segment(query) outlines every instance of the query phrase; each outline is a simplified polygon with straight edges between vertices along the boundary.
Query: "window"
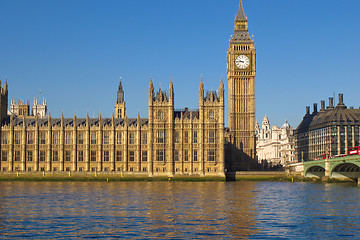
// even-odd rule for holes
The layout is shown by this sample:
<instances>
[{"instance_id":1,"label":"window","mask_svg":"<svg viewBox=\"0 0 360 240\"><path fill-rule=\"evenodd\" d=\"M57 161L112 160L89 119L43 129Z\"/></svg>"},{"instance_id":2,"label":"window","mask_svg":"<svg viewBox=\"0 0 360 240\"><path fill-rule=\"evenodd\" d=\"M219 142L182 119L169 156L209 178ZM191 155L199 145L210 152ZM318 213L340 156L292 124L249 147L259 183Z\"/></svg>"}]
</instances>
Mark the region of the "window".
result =
<instances>
[{"instance_id":1,"label":"window","mask_svg":"<svg viewBox=\"0 0 360 240\"><path fill-rule=\"evenodd\" d=\"M129 133L129 144L135 144L135 133Z\"/></svg>"},{"instance_id":2,"label":"window","mask_svg":"<svg viewBox=\"0 0 360 240\"><path fill-rule=\"evenodd\" d=\"M59 135L56 131L54 134L53 132L53 144L59 144Z\"/></svg>"},{"instance_id":3,"label":"window","mask_svg":"<svg viewBox=\"0 0 360 240\"><path fill-rule=\"evenodd\" d=\"M8 144L8 134L6 133L2 133L2 144Z\"/></svg>"},{"instance_id":4,"label":"window","mask_svg":"<svg viewBox=\"0 0 360 240\"><path fill-rule=\"evenodd\" d=\"M208 133L208 143L215 143L216 141L216 137L215 130L209 130Z\"/></svg>"},{"instance_id":5,"label":"window","mask_svg":"<svg viewBox=\"0 0 360 240\"><path fill-rule=\"evenodd\" d=\"M177 162L179 161L179 152L180 151L176 150L174 152L174 161Z\"/></svg>"},{"instance_id":6,"label":"window","mask_svg":"<svg viewBox=\"0 0 360 240\"><path fill-rule=\"evenodd\" d=\"M92 167L91 170L93 172L97 171L96 170L96 167Z\"/></svg>"},{"instance_id":7,"label":"window","mask_svg":"<svg viewBox=\"0 0 360 240\"><path fill-rule=\"evenodd\" d=\"M179 143L180 141L180 136L179 132L175 132L175 143Z\"/></svg>"},{"instance_id":8,"label":"window","mask_svg":"<svg viewBox=\"0 0 360 240\"><path fill-rule=\"evenodd\" d=\"M1 159L2 158L1 160L3 161L7 161L8 156L7 152L8 153L7 151L2 151Z\"/></svg>"},{"instance_id":9,"label":"window","mask_svg":"<svg viewBox=\"0 0 360 240\"><path fill-rule=\"evenodd\" d=\"M122 152L120 151L116 151L116 161L120 162L121 160L122 162Z\"/></svg>"},{"instance_id":10,"label":"window","mask_svg":"<svg viewBox=\"0 0 360 240\"><path fill-rule=\"evenodd\" d=\"M143 133L142 136L142 144L147 144L147 133Z\"/></svg>"},{"instance_id":11,"label":"window","mask_svg":"<svg viewBox=\"0 0 360 240\"><path fill-rule=\"evenodd\" d=\"M216 154L216 150L209 150L208 153L208 161L213 162L215 161Z\"/></svg>"},{"instance_id":12,"label":"window","mask_svg":"<svg viewBox=\"0 0 360 240\"><path fill-rule=\"evenodd\" d=\"M97 140L96 142L97 138L96 133L91 133L91 144L96 144Z\"/></svg>"},{"instance_id":13,"label":"window","mask_svg":"<svg viewBox=\"0 0 360 240\"><path fill-rule=\"evenodd\" d=\"M84 153L81 149L79 152L78 150L78 162L83 162L84 160Z\"/></svg>"},{"instance_id":14,"label":"window","mask_svg":"<svg viewBox=\"0 0 360 240\"><path fill-rule=\"evenodd\" d=\"M116 135L116 144L122 144L122 133L121 132L117 132Z\"/></svg>"},{"instance_id":15,"label":"window","mask_svg":"<svg viewBox=\"0 0 360 240\"><path fill-rule=\"evenodd\" d=\"M27 138L27 144L33 144L34 143L33 138L33 133L31 132L29 132Z\"/></svg>"},{"instance_id":16,"label":"window","mask_svg":"<svg viewBox=\"0 0 360 240\"><path fill-rule=\"evenodd\" d=\"M215 114L213 110L210 110L209 113L209 118L210 120L214 120L215 118Z\"/></svg>"},{"instance_id":17,"label":"window","mask_svg":"<svg viewBox=\"0 0 360 240\"><path fill-rule=\"evenodd\" d=\"M103 144L109 144L109 132L104 132L103 140Z\"/></svg>"},{"instance_id":18,"label":"window","mask_svg":"<svg viewBox=\"0 0 360 240\"><path fill-rule=\"evenodd\" d=\"M142 162L147 162L147 151L142 151Z\"/></svg>"},{"instance_id":19,"label":"window","mask_svg":"<svg viewBox=\"0 0 360 240\"><path fill-rule=\"evenodd\" d=\"M158 111L158 120L163 120L164 119L164 115L163 111L159 110L161 111Z\"/></svg>"},{"instance_id":20,"label":"window","mask_svg":"<svg viewBox=\"0 0 360 240\"><path fill-rule=\"evenodd\" d=\"M65 160L66 162L70 162L71 160L71 151L65 151Z\"/></svg>"},{"instance_id":21,"label":"window","mask_svg":"<svg viewBox=\"0 0 360 240\"><path fill-rule=\"evenodd\" d=\"M83 132L79 132L78 137L78 144L80 145L84 144L84 133Z\"/></svg>"},{"instance_id":22,"label":"window","mask_svg":"<svg viewBox=\"0 0 360 240\"><path fill-rule=\"evenodd\" d=\"M39 158L40 162L45 162L45 151L40 151L40 160Z\"/></svg>"},{"instance_id":23,"label":"window","mask_svg":"<svg viewBox=\"0 0 360 240\"><path fill-rule=\"evenodd\" d=\"M91 151L90 154L90 161L92 162L96 162L96 151Z\"/></svg>"},{"instance_id":24,"label":"window","mask_svg":"<svg viewBox=\"0 0 360 240\"><path fill-rule=\"evenodd\" d=\"M108 166L107 168L106 166L104 169L105 172L108 172L109 170Z\"/></svg>"},{"instance_id":25,"label":"window","mask_svg":"<svg viewBox=\"0 0 360 240\"><path fill-rule=\"evenodd\" d=\"M164 130L158 130L156 133L156 142L159 143L163 143L165 142L164 137Z\"/></svg>"},{"instance_id":26,"label":"window","mask_svg":"<svg viewBox=\"0 0 360 240\"><path fill-rule=\"evenodd\" d=\"M188 150L184 150L184 161L186 161L187 163L188 159Z\"/></svg>"},{"instance_id":27,"label":"window","mask_svg":"<svg viewBox=\"0 0 360 240\"><path fill-rule=\"evenodd\" d=\"M65 144L69 145L72 144L71 133L66 133L66 135Z\"/></svg>"},{"instance_id":28,"label":"window","mask_svg":"<svg viewBox=\"0 0 360 240\"><path fill-rule=\"evenodd\" d=\"M197 150L193 150L193 161L196 162L198 161L198 151Z\"/></svg>"},{"instance_id":29,"label":"window","mask_svg":"<svg viewBox=\"0 0 360 240\"><path fill-rule=\"evenodd\" d=\"M58 151L53 151L53 161L56 162L58 161Z\"/></svg>"},{"instance_id":30,"label":"window","mask_svg":"<svg viewBox=\"0 0 360 240\"><path fill-rule=\"evenodd\" d=\"M14 143L16 144L20 144L20 140L22 140L20 138L21 136L19 132L16 132L15 135L15 139Z\"/></svg>"},{"instance_id":31,"label":"window","mask_svg":"<svg viewBox=\"0 0 360 240\"><path fill-rule=\"evenodd\" d=\"M208 114L209 114L209 118L210 120L214 120L215 118L215 114L213 110L210 110Z\"/></svg>"},{"instance_id":32,"label":"window","mask_svg":"<svg viewBox=\"0 0 360 240\"><path fill-rule=\"evenodd\" d=\"M134 162L135 160L135 156L134 151L129 151L129 162Z\"/></svg>"},{"instance_id":33,"label":"window","mask_svg":"<svg viewBox=\"0 0 360 240\"><path fill-rule=\"evenodd\" d=\"M160 149L156 150L156 160L160 162L163 162L164 160L164 150L163 149Z\"/></svg>"},{"instance_id":34,"label":"window","mask_svg":"<svg viewBox=\"0 0 360 240\"><path fill-rule=\"evenodd\" d=\"M146 166L145 168L144 166L142 169L143 172L146 172L147 170Z\"/></svg>"},{"instance_id":35,"label":"window","mask_svg":"<svg viewBox=\"0 0 360 240\"><path fill-rule=\"evenodd\" d=\"M104 151L103 154L103 161L105 162L109 162L109 151Z\"/></svg>"},{"instance_id":36,"label":"window","mask_svg":"<svg viewBox=\"0 0 360 240\"><path fill-rule=\"evenodd\" d=\"M187 130L186 132L185 130L184 135L184 143L188 143L188 140L189 136L187 135L189 135Z\"/></svg>"},{"instance_id":37,"label":"window","mask_svg":"<svg viewBox=\"0 0 360 240\"><path fill-rule=\"evenodd\" d=\"M59 168L55 167L53 169L54 172L58 171L58 169Z\"/></svg>"},{"instance_id":38,"label":"window","mask_svg":"<svg viewBox=\"0 0 360 240\"><path fill-rule=\"evenodd\" d=\"M19 162L20 160L20 151L15 151L15 154L14 158L15 156L14 160L15 162Z\"/></svg>"},{"instance_id":39,"label":"window","mask_svg":"<svg viewBox=\"0 0 360 240\"><path fill-rule=\"evenodd\" d=\"M46 145L46 133L45 132L41 132L40 135L40 144L44 145L45 143Z\"/></svg>"},{"instance_id":40,"label":"window","mask_svg":"<svg viewBox=\"0 0 360 240\"><path fill-rule=\"evenodd\" d=\"M33 152L31 151L27 151L26 156L26 161L28 162L32 162L33 160Z\"/></svg>"},{"instance_id":41,"label":"window","mask_svg":"<svg viewBox=\"0 0 360 240\"><path fill-rule=\"evenodd\" d=\"M198 142L197 137L197 131L194 131L193 134L193 143L197 143Z\"/></svg>"}]
</instances>

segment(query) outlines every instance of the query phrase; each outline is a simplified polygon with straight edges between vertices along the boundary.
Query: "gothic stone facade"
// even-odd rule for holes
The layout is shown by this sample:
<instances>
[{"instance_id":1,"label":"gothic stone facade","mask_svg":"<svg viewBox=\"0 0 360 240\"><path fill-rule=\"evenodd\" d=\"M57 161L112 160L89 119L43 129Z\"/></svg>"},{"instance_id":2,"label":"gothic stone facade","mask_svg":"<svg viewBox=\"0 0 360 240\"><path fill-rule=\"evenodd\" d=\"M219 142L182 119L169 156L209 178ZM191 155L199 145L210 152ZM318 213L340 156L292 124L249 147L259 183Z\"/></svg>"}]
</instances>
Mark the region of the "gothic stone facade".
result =
<instances>
[{"instance_id":1,"label":"gothic stone facade","mask_svg":"<svg viewBox=\"0 0 360 240\"><path fill-rule=\"evenodd\" d=\"M108 120L100 116L94 120L88 117L83 119L75 117L70 119L63 118L52 118L50 114L44 119L36 117L16 117L3 115L4 119L1 129L1 171L8 171L107 171L133 172L151 175L197 174L202 175L224 175L224 83L220 82L219 93L211 92L204 94L203 84L201 80L199 95L199 110L193 111L186 109L179 111L174 110L174 90L172 80L168 93L160 89L155 95L152 80L149 87L149 119L142 119L138 116L134 119L112 117ZM7 88L1 88L2 100L6 102ZM122 100L123 90L119 86L118 99ZM7 108L7 104L2 104L0 108Z\"/></svg>"},{"instance_id":2,"label":"gothic stone facade","mask_svg":"<svg viewBox=\"0 0 360 240\"><path fill-rule=\"evenodd\" d=\"M239 11L235 19L235 26L234 33L230 41L227 56L228 95L228 110L229 132L230 136L229 143L229 150L227 154L231 160L233 166L229 168L239 170L247 170L250 164L254 160L256 155L255 116L255 83L256 61L256 52L253 40L248 31L248 22L243 9L242 1L240 1Z\"/></svg>"}]
</instances>

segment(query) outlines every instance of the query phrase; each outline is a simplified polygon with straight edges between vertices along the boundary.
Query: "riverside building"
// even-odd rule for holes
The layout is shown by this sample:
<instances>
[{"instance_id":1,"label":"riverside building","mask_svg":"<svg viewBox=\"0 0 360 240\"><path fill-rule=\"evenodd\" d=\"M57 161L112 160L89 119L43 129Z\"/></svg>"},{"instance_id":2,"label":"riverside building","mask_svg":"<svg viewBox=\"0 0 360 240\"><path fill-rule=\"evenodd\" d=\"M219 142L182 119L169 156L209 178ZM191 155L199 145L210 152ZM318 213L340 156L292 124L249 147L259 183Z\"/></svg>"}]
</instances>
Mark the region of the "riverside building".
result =
<instances>
[{"instance_id":1,"label":"riverside building","mask_svg":"<svg viewBox=\"0 0 360 240\"><path fill-rule=\"evenodd\" d=\"M0 119L1 123L1 171L53 171L113 171L154 175L175 175L179 174L204 175L224 175L226 171L234 171L247 168L248 161L255 159L255 50L253 41L248 32L247 20L240 0L239 10L235 20L235 30L227 52L229 91L229 128L225 128L224 117L224 83L220 81L218 91L205 91L202 78L200 82L198 100L198 109L192 111L187 108L179 110L174 109L174 88L172 78L167 91L160 89L156 93L151 78L148 93L148 118L128 118L126 112L125 95L120 79L115 106L115 114L110 118L104 118L100 115L96 118L79 118L75 116L71 119L62 117L54 118L49 113L44 119L42 114L29 115L29 104L20 104L27 110L22 110L20 114L7 115L8 99L8 87L7 82L1 89Z\"/></svg>"},{"instance_id":2,"label":"riverside building","mask_svg":"<svg viewBox=\"0 0 360 240\"><path fill-rule=\"evenodd\" d=\"M261 164L267 163L270 166L283 165L290 163L294 163L294 151L295 143L294 138L293 129L287 121L280 127L274 126L271 127L269 120L266 115L263 120L261 128L257 122L255 127L256 131L256 149L258 162Z\"/></svg>"},{"instance_id":3,"label":"riverside building","mask_svg":"<svg viewBox=\"0 0 360 240\"><path fill-rule=\"evenodd\" d=\"M360 109L354 109L353 107L347 108L343 101L343 94L339 94L339 103L335 107L333 98L329 98L329 105L325 108L325 101L321 101L321 109L318 111L316 102L314 103L313 112L310 114L310 107L306 106L306 113L301 122L295 131L295 138L296 144L295 151L296 160L301 161L316 160L320 155L327 154L331 156L343 155L347 154L348 148L352 147L359 146Z\"/></svg>"}]
</instances>

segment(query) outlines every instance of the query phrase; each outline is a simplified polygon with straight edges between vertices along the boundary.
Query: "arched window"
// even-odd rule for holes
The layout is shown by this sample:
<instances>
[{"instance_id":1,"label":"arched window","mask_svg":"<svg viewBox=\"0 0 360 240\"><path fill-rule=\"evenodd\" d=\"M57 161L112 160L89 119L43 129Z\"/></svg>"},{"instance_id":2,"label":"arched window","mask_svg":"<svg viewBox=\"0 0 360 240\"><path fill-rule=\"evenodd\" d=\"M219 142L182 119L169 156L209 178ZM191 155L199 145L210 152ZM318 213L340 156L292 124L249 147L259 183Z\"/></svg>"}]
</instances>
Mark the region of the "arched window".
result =
<instances>
[{"instance_id":1,"label":"arched window","mask_svg":"<svg viewBox=\"0 0 360 240\"><path fill-rule=\"evenodd\" d=\"M158 120L163 120L164 119L164 115L163 111L159 110L161 111L158 111Z\"/></svg>"},{"instance_id":2,"label":"arched window","mask_svg":"<svg viewBox=\"0 0 360 240\"><path fill-rule=\"evenodd\" d=\"M209 118L210 120L214 120L215 118L215 114L213 110L210 110L209 113Z\"/></svg>"}]
</instances>

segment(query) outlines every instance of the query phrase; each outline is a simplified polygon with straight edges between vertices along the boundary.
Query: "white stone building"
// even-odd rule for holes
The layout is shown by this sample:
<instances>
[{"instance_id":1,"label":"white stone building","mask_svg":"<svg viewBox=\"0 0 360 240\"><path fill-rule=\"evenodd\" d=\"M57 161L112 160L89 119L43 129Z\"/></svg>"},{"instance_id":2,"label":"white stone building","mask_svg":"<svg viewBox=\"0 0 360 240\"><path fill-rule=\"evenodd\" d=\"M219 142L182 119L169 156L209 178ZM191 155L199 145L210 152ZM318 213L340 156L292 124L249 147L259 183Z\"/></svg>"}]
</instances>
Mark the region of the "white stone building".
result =
<instances>
[{"instance_id":1,"label":"white stone building","mask_svg":"<svg viewBox=\"0 0 360 240\"><path fill-rule=\"evenodd\" d=\"M40 118L46 118L47 116L47 104L46 99L43 99L43 100L42 104L39 104L37 100L38 99L34 99L34 101L32 107L32 116L38 116Z\"/></svg>"},{"instance_id":2,"label":"white stone building","mask_svg":"<svg viewBox=\"0 0 360 240\"><path fill-rule=\"evenodd\" d=\"M31 101L27 100L26 103L24 99L20 99L17 104L16 104L14 99L12 99L10 104L10 108L8 112L8 115L18 116L16 117L27 116L25 117L31 116L41 118L46 118L47 116L47 103L45 99L44 98L42 104L37 103L39 102L35 98L32 106L32 110L30 113L30 102Z\"/></svg>"},{"instance_id":3,"label":"white stone building","mask_svg":"<svg viewBox=\"0 0 360 240\"><path fill-rule=\"evenodd\" d=\"M261 129L257 121L256 123L256 144L257 158L259 163L263 163L267 162L271 166L281 165L283 166L287 163L294 163L294 153L295 147L293 129L286 121L281 128L275 126L271 127L269 120L267 116L265 116L261 127Z\"/></svg>"}]
</instances>

